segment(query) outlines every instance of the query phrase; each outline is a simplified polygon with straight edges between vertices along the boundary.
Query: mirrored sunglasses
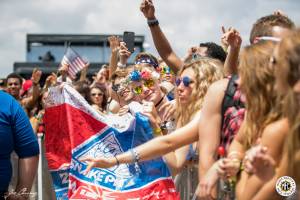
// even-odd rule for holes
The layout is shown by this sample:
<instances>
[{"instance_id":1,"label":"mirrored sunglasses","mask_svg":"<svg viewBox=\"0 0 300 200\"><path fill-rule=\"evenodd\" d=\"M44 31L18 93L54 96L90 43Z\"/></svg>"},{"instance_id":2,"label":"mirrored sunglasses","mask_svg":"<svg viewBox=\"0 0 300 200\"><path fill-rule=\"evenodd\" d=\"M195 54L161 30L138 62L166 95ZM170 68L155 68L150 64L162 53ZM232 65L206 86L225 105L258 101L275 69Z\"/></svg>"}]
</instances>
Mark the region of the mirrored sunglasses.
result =
<instances>
[{"instance_id":1,"label":"mirrored sunglasses","mask_svg":"<svg viewBox=\"0 0 300 200\"><path fill-rule=\"evenodd\" d=\"M147 80L143 81L143 85L148 88L150 88L154 86L154 80L152 79ZM142 85L138 85L140 86L135 86L133 87L133 91L134 93L139 95L143 92L143 88Z\"/></svg>"}]
</instances>

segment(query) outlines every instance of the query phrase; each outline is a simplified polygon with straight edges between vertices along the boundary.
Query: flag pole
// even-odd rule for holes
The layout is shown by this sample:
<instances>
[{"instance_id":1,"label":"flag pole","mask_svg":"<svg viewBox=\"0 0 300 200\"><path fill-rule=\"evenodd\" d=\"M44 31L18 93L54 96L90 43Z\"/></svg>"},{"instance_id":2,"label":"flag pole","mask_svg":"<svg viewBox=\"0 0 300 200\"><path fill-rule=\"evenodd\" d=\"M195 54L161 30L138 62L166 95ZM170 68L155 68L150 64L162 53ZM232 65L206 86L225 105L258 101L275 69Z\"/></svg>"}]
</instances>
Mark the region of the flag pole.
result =
<instances>
[{"instance_id":1,"label":"flag pole","mask_svg":"<svg viewBox=\"0 0 300 200\"><path fill-rule=\"evenodd\" d=\"M42 147L42 141L43 133L39 133L37 134L38 138L38 142L40 151L39 157L38 170L38 200L43 200L43 189L42 172L42 156L43 152Z\"/></svg>"}]
</instances>

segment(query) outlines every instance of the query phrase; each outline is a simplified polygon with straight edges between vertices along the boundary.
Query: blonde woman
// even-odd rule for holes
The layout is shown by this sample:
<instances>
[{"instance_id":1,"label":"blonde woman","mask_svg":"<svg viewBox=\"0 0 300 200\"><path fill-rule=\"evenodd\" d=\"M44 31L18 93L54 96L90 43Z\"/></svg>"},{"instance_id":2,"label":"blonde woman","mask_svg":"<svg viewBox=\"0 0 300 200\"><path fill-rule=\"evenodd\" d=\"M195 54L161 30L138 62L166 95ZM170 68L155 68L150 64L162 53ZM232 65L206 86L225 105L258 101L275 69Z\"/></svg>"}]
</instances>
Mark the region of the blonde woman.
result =
<instances>
[{"instance_id":1,"label":"blonde woman","mask_svg":"<svg viewBox=\"0 0 300 200\"><path fill-rule=\"evenodd\" d=\"M176 129L180 128L184 126L193 119L200 116L200 112L201 110L204 97L210 85L214 82L223 78L222 65L219 61L213 59L207 58L202 58L190 64L186 65L179 71L178 76L179 76L176 80L177 89L176 90L176 110L175 114L176 122ZM189 158L194 157L197 152L197 145L195 142L191 147L186 146L181 149L176 150L177 154L177 159L178 167L182 168L188 154L189 152Z\"/></svg>"},{"instance_id":2,"label":"blonde woman","mask_svg":"<svg viewBox=\"0 0 300 200\"><path fill-rule=\"evenodd\" d=\"M294 179L298 189L300 184L300 116L299 112L300 100L299 96L300 92L300 30L297 30L289 35L275 48L274 55L271 60L271 65L275 68L276 84L279 94L284 97L282 105L283 119L277 121L267 126L261 138L261 145L251 149L247 154L248 158L245 166L247 170L253 174L246 182L243 199L253 199L257 200L264 199L283 199L275 190L277 180L283 176L289 176ZM290 199L299 199L299 189L290 196Z\"/></svg>"},{"instance_id":3,"label":"blonde woman","mask_svg":"<svg viewBox=\"0 0 300 200\"><path fill-rule=\"evenodd\" d=\"M257 44L245 47L241 53L239 67L239 77L238 84L245 98L246 104L246 114L242 125L237 135L231 144L226 158L218 161L210 168L205 177L203 183L200 184L200 197L204 197L209 198L211 194L212 189L220 177L225 178L236 175L239 170L240 164L246 150L255 145L257 141L263 134L265 128L271 123L279 119L280 117L280 112L275 110L276 100L276 95L274 91L274 86L275 80L274 69L269 63L275 43L269 42L262 42ZM247 178L247 174L243 172L237 188L237 197L240 198L244 194L240 188L244 188L243 184ZM234 195L233 193L221 191L219 194L224 198L227 194L232 199Z\"/></svg>"}]
</instances>

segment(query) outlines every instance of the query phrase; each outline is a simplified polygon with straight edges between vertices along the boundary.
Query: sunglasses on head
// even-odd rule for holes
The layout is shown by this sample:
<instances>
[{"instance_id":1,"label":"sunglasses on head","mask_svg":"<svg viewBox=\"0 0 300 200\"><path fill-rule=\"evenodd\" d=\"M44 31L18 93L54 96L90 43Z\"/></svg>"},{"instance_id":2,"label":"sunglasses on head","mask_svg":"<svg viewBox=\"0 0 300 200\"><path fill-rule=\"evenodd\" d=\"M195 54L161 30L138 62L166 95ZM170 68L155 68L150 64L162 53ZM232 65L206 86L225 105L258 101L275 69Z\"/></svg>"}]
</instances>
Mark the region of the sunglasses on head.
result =
<instances>
[{"instance_id":1,"label":"sunglasses on head","mask_svg":"<svg viewBox=\"0 0 300 200\"><path fill-rule=\"evenodd\" d=\"M177 78L175 84L176 82L176 86L179 86L181 83L182 81L185 87L189 87L190 84L194 82L194 81L191 80L188 76L184 76L181 80L181 78Z\"/></svg>"},{"instance_id":2,"label":"sunglasses on head","mask_svg":"<svg viewBox=\"0 0 300 200\"><path fill-rule=\"evenodd\" d=\"M141 85L137 86L134 86L133 88L133 92L136 94L140 95L143 91L143 86ZM154 87L153 86L154 84L154 80L152 79L147 80L143 81L143 85L148 88Z\"/></svg>"}]
</instances>

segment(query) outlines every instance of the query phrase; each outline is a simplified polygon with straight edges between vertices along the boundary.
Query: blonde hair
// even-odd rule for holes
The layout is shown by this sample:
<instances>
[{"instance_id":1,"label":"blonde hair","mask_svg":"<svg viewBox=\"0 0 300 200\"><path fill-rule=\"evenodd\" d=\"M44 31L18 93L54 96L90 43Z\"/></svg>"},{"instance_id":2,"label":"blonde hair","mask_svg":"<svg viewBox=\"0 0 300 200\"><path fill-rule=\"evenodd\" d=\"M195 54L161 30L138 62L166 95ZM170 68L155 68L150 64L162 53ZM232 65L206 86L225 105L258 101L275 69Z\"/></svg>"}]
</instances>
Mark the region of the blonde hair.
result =
<instances>
[{"instance_id":1,"label":"blonde hair","mask_svg":"<svg viewBox=\"0 0 300 200\"><path fill-rule=\"evenodd\" d=\"M276 105L276 97L274 90L275 79L274 68L270 64L270 60L275 44L272 42L261 42L259 43L245 47L241 53L240 58L239 69L239 74L241 81L240 88L246 99L246 108L247 112L245 116L244 122L240 129L240 130L245 137L244 144L247 149L254 144L261 135L265 127L279 118L279 112L275 111Z\"/></svg>"},{"instance_id":2,"label":"blonde hair","mask_svg":"<svg viewBox=\"0 0 300 200\"><path fill-rule=\"evenodd\" d=\"M299 170L300 166L300 114L299 109L300 105L299 98L300 94L295 93L293 90L294 85L300 81L300 29L296 29L298 30L292 32L285 38L282 41L279 45L278 57L276 67L278 67L280 72L284 71L287 73L280 73L280 76L276 76L285 82L288 86L283 103L283 109L284 115L288 118L290 127L290 131L286 140L285 147L285 156L287 157L288 161L287 173L292 176L296 180L297 184L300 184L300 174Z\"/></svg>"},{"instance_id":3,"label":"blonde hair","mask_svg":"<svg viewBox=\"0 0 300 200\"><path fill-rule=\"evenodd\" d=\"M189 68L193 69L195 76L195 87L194 87L189 101L188 106L182 106L179 102L178 96L176 93L176 116L177 124L183 126L189 122L194 116L202 107L203 100L206 93L210 85L214 82L221 79L224 75L222 70L223 66L221 62L217 60L209 58L202 58L194 62L183 66L177 75L180 76L183 72L183 71Z\"/></svg>"}]
</instances>

